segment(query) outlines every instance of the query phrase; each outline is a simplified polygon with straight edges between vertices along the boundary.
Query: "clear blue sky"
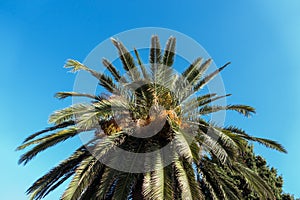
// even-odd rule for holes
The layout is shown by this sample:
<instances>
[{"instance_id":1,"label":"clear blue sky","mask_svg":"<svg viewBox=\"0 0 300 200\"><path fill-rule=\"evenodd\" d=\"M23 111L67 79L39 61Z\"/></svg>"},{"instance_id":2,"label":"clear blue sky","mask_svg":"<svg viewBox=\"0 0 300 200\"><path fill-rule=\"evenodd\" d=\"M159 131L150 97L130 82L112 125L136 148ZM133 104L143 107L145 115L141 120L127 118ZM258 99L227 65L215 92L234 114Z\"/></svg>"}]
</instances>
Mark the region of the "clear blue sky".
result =
<instances>
[{"instance_id":1,"label":"clear blue sky","mask_svg":"<svg viewBox=\"0 0 300 200\"><path fill-rule=\"evenodd\" d=\"M13 151L26 136L48 125L47 118L51 112L69 105L70 101L59 101L53 97L55 92L72 90L75 76L62 68L66 59L71 58L83 61L86 55L99 43L110 36L129 29L147 26L165 27L179 31L197 40L208 52L219 66L230 60L233 64L222 74L227 92L234 95L229 99L229 103L242 103L254 106L257 110L257 114L249 120L235 114L227 114L227 122L238 125L253 135L270 138L281 142L289 151L287 155L257 146L256 151L267 159L269 164L277 168L279 173L284 176L284 190L300 197L299 180L300 150L299 146L300 102L300 2L295 0L290 2L268 0L236 1L187 1L136 1L63 1L6 1L0 0L0 92L1 96L0 111L0 130L1 138L0 142L1 168L0 199L7 200L26 199L24 192L31 183L66 156L70 154L80 142L78 138L44 152L25 167L16 165L20 152ZM63 188L61 188L47 198L49 200L57 199Z\"/></svg>"}]
</instances>

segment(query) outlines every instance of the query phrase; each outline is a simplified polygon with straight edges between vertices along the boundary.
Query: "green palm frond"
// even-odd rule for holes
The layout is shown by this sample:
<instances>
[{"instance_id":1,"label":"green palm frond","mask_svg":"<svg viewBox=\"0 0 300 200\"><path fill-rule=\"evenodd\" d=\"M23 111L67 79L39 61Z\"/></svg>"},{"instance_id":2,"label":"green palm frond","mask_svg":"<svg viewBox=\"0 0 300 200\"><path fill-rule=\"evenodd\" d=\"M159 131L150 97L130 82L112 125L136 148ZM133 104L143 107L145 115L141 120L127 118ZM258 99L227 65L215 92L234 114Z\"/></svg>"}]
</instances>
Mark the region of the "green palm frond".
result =
<instances>
[{"instance_id":1,"label":"green palm frond","mask_svg":"<svg viewBox=\"0 0 300 200\"><path fill-rule=\"evenodd\" d=\"M277 150L284 153L287 153L287 151L282 145L275 141L263 138L255 137L249 135L243 130L233 126L231 126L224 128L224 129L232 132L238 134L238 136L239 136L250 141L254 141L264 145L267 147Z\"/></svg>"},{"instance_id":2,"label":"green palm frond","mask_svg":"<svg viewBox=\"0 0 300 200\"><path fill-rule=\"evenodd\" d=\"M166 46L162 60L163 60L162 62L164 66L172 67L171 66L173 65L175 53L176 39L175 37L170 37L167 42Z\"/></svg>"},{"instance_id":3,"label":"green palm frond","mask_svg":"<svg viewBox=\"0 0 300 200\"><path fill-rule=\"evenodd\" d=\"M203 76L205 72L209 67L211 64L212 60L211 59L207 59L203 64L202 61L203 60L202 58L198 58L189 66L185 72L183 72L183 76L186 77L186 78L190 85L195 85L199 79Z\"/></svg>"},{"instance_id":4,"label":"green palm frond","mask_svg":"<svg viewBox=\"0 0 300 200\"><path fill-rule=\"evenodd\" d=\"M103 65L108 69L115 79L117 81L118 81L122 78L121 77L119 70L118 72L115 66L108 60L104 58L102 60Z\"/></svg>"},{"instance_id":5,"label":"green palm frond","mask_svg":"<svg viewBox=\"0 0 300 200\"><path fill-rule=\"evenodd\" d=\"M66 122L71 120L75 120L76 116L80 116L82 114L96 110L95 109L95 107L89 104L77 104L72 106L61 110L56 111L52 114L50 116L48 122L51 123L58 125Z\"/></svg>"},{"instance_id":6,"label":"green palm frond","mask_svg":"<svg viewBox=\"0 0 300 200\"><path fill-rule=\"evenodd\" d=\"M117 200L127 200L129 197L132 189L136 183L137 179L137 174L129 173L124 173L119 175L117 180L112 198L112 199Z\"/></svg>"},{"instance_id":7,"label":"green palm frond","mask_svg":"<svg viewBox=\"0 0 300 200\"><path fill-rule=\"evenodd\" d=\"M55 94L55 97L59 99L64 99L68 97L85 97L90 98L96 100L100 100L102 99L98 96L93 95L89 94L82 93L72 92L59 92Z\"/></svg>"},{"instance_id":8,"label":"green palm frond","mask_svg":"<svg viewBox=\"0 0 300 200\"><path fill-rule=\"evenodd\" d=\"M208 99L199 101L199 105L198 103L199 106L203 106L218 100L224 98L229 97L227 96L231 96L231 94L225 94L227 95L218 96L213 98L211 97Z\"/></svg>"},{"instance_id":9,"label":"green palm frond","mask_svg":"<svg viewBox=\"0 0 300 200\"><path fill-rule=\"evenodd\" d=\"M220 111L224 111L229 110L235 111L247 117L250 117L251 115L251 114L255 113L255 109L253 107L244 105L237 105L219 106L216 105L208 106L207 105L200 108L199 112L201 115L205 115L216 112Z\"/></svg>"},{"instance_id":10,"label":"green palm frond","mask_svg":"<svg viewBox=\"0 0 300 200\"><path fill-rule=\"evenodd\" d=\"M140 78L140 74L135 65L134 59L130 53L123 44L122 42L115 40L117 39L111 38L112 43L113 43L118 50L119 55L122 62L124 68L129 74L132 80L137 80Z\"/></svg>"},{"instance_id":11,"label":"green palm frond","mask_svg":"<svg viewBox=\"0 0 300 200\"><path fill-rule=\"evenodd\" d=\"M74 136L80 132L78 129L73 127L68 129L62 130L54 134L47 136L43 137L43 138L28 142L19 147L18 149L22 149L28 146L34 144L38 144L26 153L22 155L18 162L19 164L23 163L25 165L33 158L39 153L50 147L66 140Z\"/></svg>"},{"instance_id":12,"label":"green palm frond","mask_svg":"<svg viewBox=\"0 0 300 200\"><path fill-rule=\"evenodd\" d=\"M163 199L167 200L171 200L175 199L175 190L174 175L175 175L173 166L171 165L167 165L169 166L165 166L163 170L164 170L164 187L163 185L164 191L164 197Z\"/></svg>"},{"instance_id":13,"label":"green palm frond","mask_svg":"<svg viewBox=\"0 0 300 200\"><path fill-rule=\"evenodd\" d=\"M182 161L182 165L186 173L188 179L188 183L190 187L191 192L193 197L193 199L197 200L204 199L204 197L202 193L198 184L197 183L195 171L193 168L193 164L192 166L187 160L183 159Z\"/></svg>"},{"instance_id":14,"label":"green palm frond","mask_svg":"<svg viewBox=\"0 0 300 200\"><path fill-rule=\"evenodd\" d=\"M49 191L51 187L58 183L62 184L58 181L65 180L64 178L68 178L74 173L76 168L82 160L83 160L90 155L89 151L84 147L86 146L83 146L78 149L68 158L62 162L56 167L52 169L46 174L33 183L33 185L27 190L27 194L32 194L30 199L40 199L44 197Z\"/></svg>"},{"instance_id":15,"label":"green palm frond","mask_svg":"<svg viewBox=\"0 0 300 200\"><path fill-rule=\"evenodd\" d=\"M150 58L149 60L151 64L160 64L161 62L161 49L159 39L157 35L153 35L155 36L152 36L151 41L150 54Z\"/></svg>"},{"instance_id":16,"label":"green palm frond","mask_svg":"<svg viewBox=\"0 0 300 200\"><path fill-rule=\"evenodd\" d=\"M117 179L117 175L121 173L116 170L108 167L106 167L102 176L100 184L98 186L96 193L97 198L102 199L106 199L107 195L109 195L109 191L112 186Z\"/></svg>"},{"instance_id":17,"label":"green palm frond","mask_svg":"<svg viewBox=\"0 0 300 200\"><path fill-rule=\"evenodd\" d=\"M207 84L217 75L226 67L231 63L229 62L227 63L223 66L216 70L210 74L204 77L200 82L195 85L194 90L197 91L200 89L201 89Z\"/></svg>"},{"instance_id":18,"label":"green palm frond","mask_svg":"<svg viewBox=\"0 0 300 200\"><path fill-rule=\"evenodd\" d=\"M175 131L175 133L173 141L172 141L176 151L179 155L183 157L191 163L193 160L193 155L188 142L189 139L185 137L188 137L187 134L186 134L181 131Z\"/></svg>"},{"instance_id":19,"label":"green palm frond","mask_svg":"<svg viewBox=\"0 0 300 200\"><path fill-rule=\"evenodd\" d=\"M194 199L193 194L191 190L191 187L189 183L189 179L188 175L183 166L181 161L178 159L174 162L175 172L175 176L178 181L180 190L181 192L181 199L189 199L193 200Z\"/></svg>"},{"instance_id":20,"label":"green palm frond","mask_svg":"<svg viewBox=\"0 0 300 200\"><path fill-rule=\"evenodd\" d=\"M142 72L143 76L145 80L150 80L150 76L146 68L143 63L137 50L135 49L134 48L134 52L136 56L138 63Z\"/></svg>"},{"instance_id":21,"label":"green palm frond","mask_svg":"<svg viewBox=\"0 0 300 200\"><path fill-rule=\"evenodd\" d=\"M66 121L56 125L52 126L40 131L33 134L26 138L23 142L24 143L25 143L44 133L52 131L59 129L65 128L69 126L75 125L75 121L71 120L70 121ZM19 148L16 150L20 150Z\"/></svg>"},{"instance_id":22,"label":"green palm frond","mask_svg":"<svg viewBox=\"0 0 300 200\"><path fill-rule=\"evenodd\" d=\"M150 191L148 192L144 192L148 195L144 196L148 199L164 199L165 194L164 193L164 170L162 156L161 158L160 153L157 153L156 156L154 163L154 168L155 170L150 173Z\"/></svg>"},{"instance_id":23,"label":"green palm frond","mask_svg":"<svg viewBox=\"0 0 300 200\"><path fill-rule=\"evenodd\" d=\"M108 76L104 74L99 73L94 70L91 69L79 62L75 60L68 60L66 65L64 66L67 68L72 68L72 72L76 72L80 70L84 70L88 72L92 75L99 80L99 84L101 85L110 92L113 93L113 92L115 93L119 91L119 90L115 84L114 83L111 77Z\"/></svg>"},{"instance_id":24,"label":"green palm frond","mask_svg":"<svg viewBox=\"0 0 300 200\"><path fill-rule=\"evenodd\" d=\"M271 189L265 181L256 173L252 170L239 163L235 163L233 166L235 171L243 176L247 182L251 189L252 189L257 193L258 193L261 199L265 199L266 200L270 198L270 199L274 199L274 197L273 193Z\"/></svg>"},{"instance_id":25,"label":"green palm frond","mask_svg":"<svg viewBox=\"0 0 300 200\"><path fill-rule=\"evenodd\" d=\"M88 158L84 159L76 169L75 171L75 175L73 177L71 181L61 198L61 200L75 200L79 199L82 194L88 187L92 183L96 176L94 175L100 173L101 168L102 170L102 165L93 156L89 156Z\"/></svg>"}]
</instances>

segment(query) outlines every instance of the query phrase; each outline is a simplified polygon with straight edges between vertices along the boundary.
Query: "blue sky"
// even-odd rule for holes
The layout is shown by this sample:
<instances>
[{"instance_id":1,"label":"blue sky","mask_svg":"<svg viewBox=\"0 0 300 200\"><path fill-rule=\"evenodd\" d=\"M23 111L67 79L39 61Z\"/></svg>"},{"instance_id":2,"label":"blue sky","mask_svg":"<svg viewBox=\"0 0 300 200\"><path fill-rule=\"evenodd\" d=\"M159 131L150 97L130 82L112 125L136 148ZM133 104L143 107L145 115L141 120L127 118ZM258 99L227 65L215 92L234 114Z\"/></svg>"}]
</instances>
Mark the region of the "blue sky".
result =
<instances>
[{"instance_id":1,"label":"blue sky","mask_svg":"<svg viewBox=\"0 0 300 200\"><path fill-rule=\"evenodd\" d=\"M290 2L265 0L239 1L175 1L113 1L102 2L98 1L37 1L1 1L0 2L0 56L1 60L0 87L1 101L0 105L1 167L0 199L26 199L24 192L31 183L74 150L81 142L76 138L41 154L25 167L16 165L21 153L13 151L26 136L48 125L47 118L52 111L71 105L71 100L59 101L53 97L55 92L72 90L75 76L62 67L67 58L71 58L82 61L95 46L109 37L125 30L147 26L164 27L179 31L193 38L201 44L214 59L215 63L220 66L228 61L233 63L223 72L222 76L227 92L234 94L227 100L231 103L240 103L252 105L257 109L257 114L248 120L236 114L229 113L226 119L227 123L238 125L253 135L270 138L279 141L285 146L289 153L282 154L257 145L256 152L267 158L269 164L275 167L284 178L284 191L300 196L299 184L300 174L298 170L300 164L298 143L300 136L298 129L300 108L300 56L300 2L295 0ZM45 199L57 199L64 189L61 188Z\"/></svg>"}]
</instances>

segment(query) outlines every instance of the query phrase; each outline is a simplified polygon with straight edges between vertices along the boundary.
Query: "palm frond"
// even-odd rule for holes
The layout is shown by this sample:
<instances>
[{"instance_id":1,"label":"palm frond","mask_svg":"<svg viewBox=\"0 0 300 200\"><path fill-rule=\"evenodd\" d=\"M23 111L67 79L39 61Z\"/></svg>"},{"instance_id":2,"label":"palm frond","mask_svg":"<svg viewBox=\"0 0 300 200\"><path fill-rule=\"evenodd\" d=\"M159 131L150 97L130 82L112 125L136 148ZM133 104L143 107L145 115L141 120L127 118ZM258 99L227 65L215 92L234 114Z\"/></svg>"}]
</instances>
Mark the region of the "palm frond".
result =
<instances>
[{"instance_id":1,"label":"palm frond","mask_svg":"<svg viewBox=\"0 0 300 200\"><path fill-rule=\"evenodd\" d=\"M256 173L255 172L239 163L234 163L233 168L234 166L235 171L240 174L244 177L246 181L253 190L257 193L258 193L261 199L265 199L266 200L270 198L270 199L274 199L275 198L271 189L267 183Z\"/></svg>"},{"instance_id":2,"label":"palm frond","mask_svg":"<svg viewBox=\"0 0 300 200\"><path fill-rule=\"evenodd\" d=\"M82 146L76 150L71 156L59 164L59 165L52 169L46 174L33 183L33 185L27 190L27 194L31 194L31 199L40 199L44 197L49 191L51 187L55 185L56 183L60 183L61 185L61 180L65 181L66 179L63 178L68 178L75 172L75 168L79 165L80 162L90 155L89 151L84 147L86 146Z\"/></svg>"},{"instance_id":3,"label":"palm frond","mask_svg":"<svg viewBox=\"0 0 300 200\"><path fill-rule=\"evenodd\" d=\"M196 180L196 176L195 171L193 168L193 164L192 166L187 160L183 159L182 161L182 165L186 173L188 179L188 183L190 187L191 193L193 197L193 199L198 200L204 199L203 195L198 184Z\"/></svg>"},{"instance_id":4,"label":"palm frond","mask_svg":"<svg viewBox=\"0 0 300 200\"><path fill-rule=\"evenodd\" d=\"M72 120L68 121L66 121L61 123L54 126L49 127L43 130L37 132L33 134L26 138L23 142L23 144L27 142L44 133L52 131L59 129L65 128L69 126L75 125L75 122ZM19 150L19 148L16 149Z\"/></svg>"},{"instance_id":5,"label":"palm frond","mask_svg":"<svg viewBox=\"0 0 300 200\"><path fill-rule=\"evenodd\" d=\"M159 39L157 35L153 35L151 39L150 56L149 61L151 66L152 80L155 84L157 81L157 77L159 73L158 71L161 63L161 49Z\"/></svg>"},{"instance_id":6,"label":"palm frond","mask_svg":"<svg viewBox=\"0 0 300 200\"><path fill-rule=\"evenodd\" d=\"M114 182L117 180L117 176L120 172L112 168L106 167L103 174L99 185L98 186L97 191L95 191L98 199L106 199L106 198L109 193L109 191Z\"/></svg>"},{"instance_id":7,"label":"palm frond","mask_svg":"<svg viewBox=\"0 0 300 200\"><path fill-rule=\"evenodd\" d=\"M143 63L137 50L135 48L134 51L135 54L139 65L142 73L145 80L150 80L150 76L146 68Z\"/></svg>"},{"instance_id":8,"label":"palm frond","mask_svg":"<svg viewBox=\"0 0 300 200\"><path fill-rule=\"evenodd\" d=\"M178 159L174 162L175 172L175 176L178 181L181 193L181 199L194 199L191 189L191 187L189 183L189 179L187 174L183 167L182 162Z\"/></svg>"},{"instance_id":9,"label":"palm frond","mask_svg":"<svg viewBox=\"0 0 300 200\"><path fill-rule=\"evenodd\" d=\"M169 166L165 166L163 170L164 170L164 197L163 199L167 200L171 200L175 199L175 186L174 181L175 175L174 170L172 165L167 165Z\"/></svg>"},{"instance_id":10,"label":"palm frond","mask_svg":"<svg viewBox=\"0 0 300 200\"><path fill-rule=\"evenodd\" d=\"M149 199L164 199L164 176L163 161L161 155L160 157L160 153L157 153L155 159L154 164L154 168L155 170L151 172L151 178L150 183L151 187L151 191L149 196L145 196Z\"/></svg>"},{"instance_id":11,"label":"palm frond","mask_svg":"<svg viewBox=\"0 0 300 200\"><path fill-rule=\"evenodd\" d=\"M55 97L59 99L64 99L68 97L85 97L90 98L96 100L100 100L102 99L98 96L93 95L89 94L82 93L72 92L59 92L55 94Z\"/></svg>"},{"instance_id":12,"label":"palm frond","mask_svg":"<svg viewBox=\"0 0 300 200\"><path fill-rule=\"evenodd\" d=\"M76 116L80 116L82 114L95 110L95 107L89 104L75 104L75 105L56 111L52 114L50 116L48 122L57 125L65 123L65 122L75 120Z\"/></svg>"},{"instance_id":13,"label":"palm frond","mask_svg":"<svg viewBox=\"0 0 300 200\"><path fill-rule=\"evenodd\" d=\"M112 199L117 200L126 200L128 199L133 187L136 183L137 179L137 174L129 173L123 173L119 175L115 186L114 191L112 198Z\"/></svg>"},{"instance_id":14,"label":"palm frond","mask_svg":"<svg viewBox=\"0 0 300 200\"><path fill-rule=\"evenodd\" d=\"M237 135L248 140L257 142L266 146L267 147L277 150L281 152L287 153L287 151L282 145L275 141L263 138L255 137L251 136L248 134L243 130L233 126L231 126L224 128L224 129L234 133L239 134Z\"/></svg>"},{"instance_id":15,"label":"palm frond","mask_svg":"<svg viewBox=\"0 0 300 200\"><path fill-rule=\"evenodd\" d=\"M103 65L107 68L115 79L117 81L118 81L122 78L121 77L119 70L118 72L115 66L108 60L104 58L102 60Z\"/></svg>"},{"instance_id":16,"label":"palm frond","mask_svg":"<svg viewBox=\"0 0 300 200\"><path fill-rule=\"evenodd\" d=\"M198 83L195 85L194 90L197 91L200 89L201 89L218 74L226 67L231 63L229 62L227 63L223 66L213 72L205 77Z\"/></svg>"},{"instance_id":17,"label":"palm frond","mask_svg":"<svg viewBox=\"0 0 300 200\"><path fill-rule=\"evenodd\" d=\"M186 138L189 137L189 136L182 131L174 131L175 133L173 140L174 141L172 141L176 151L178 154L178 155L182 156L191 163L193 160L193 155L191 150L189 144L191 138Z\"/></svg>"},{"instance_id":18,"label":"palm frond","mask_svg":"<svg viewBox=\"0 0 300 200\"><path fill-rule=\"evenodd\" d=\"M206 105L202 107L201 107L199 111L200 116L201 115L205 115L216 112L220 111L224 111L229 110L235 111L247 117L250 117L251 115L251 114L255 113L255 109L253 107L244 105L236 105L218 106L214 105L210 106Z\"/></svg>"},{"instance_id":19,"label":"palm frond","mask_svg":"<svg viewBox=\"0 0 300 200\"><path fill-rule=\"evenodd\" d=\"M164 66L172 67L171 66L173 65L175 53L176 39L176 38L171 36L168 40L166 46L162 60L163 60L162 62Z\"/></svg>"},{"instance_id":20,"label":"palm frond","mask_svg":"<svg viewBox=\"0 0 300 200\"><path fill-rule=\"evenodd\" d=\"M57 144L57 143L61 142L78 134L78 129L73 127L65 130L62 130L54 134L48 136L42 137L44 138L39 139L26 143L19 147L19 149L22 149L30 145L39 143L29 151L22 155L18 162L19 164L23 163L25 165L34 157L39 153L52 146Z\"/></svg>"},{"instance_id":21,"label":"palm frond","mask_svg":"<svg viewBox=\"0 0 300 200\"><path fill-rule=\"evenodd\" d=\"M129 74L132 80L137 80L140 78L140 74L135 65L134 59L130 53L123 44L122 42L115 40L117 39L111 38L111 40L114 45L118 50L119 55L122 62L124 68Z\"/></svg>"}]
</instances>

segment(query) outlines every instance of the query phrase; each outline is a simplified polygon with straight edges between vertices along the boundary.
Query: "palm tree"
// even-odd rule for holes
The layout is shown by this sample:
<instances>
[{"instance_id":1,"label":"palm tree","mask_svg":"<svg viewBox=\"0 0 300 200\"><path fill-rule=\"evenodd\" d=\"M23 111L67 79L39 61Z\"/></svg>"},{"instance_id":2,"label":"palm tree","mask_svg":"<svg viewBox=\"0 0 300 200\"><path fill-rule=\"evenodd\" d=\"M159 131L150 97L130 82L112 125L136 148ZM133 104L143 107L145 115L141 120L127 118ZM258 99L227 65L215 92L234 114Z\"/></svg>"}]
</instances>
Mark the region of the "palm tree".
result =
<instances>
[{"instance_id":1,"label":"palm tree","mask_svg":"<svg viewBox=\"0 0 300 200\"><path fill-rule=\"evenodd\" d=\"M88 142L77 149L73 154L36 181L27 191L31 199L41 199L71 177L72 179L61 198L62 200L93 199L204 199L208 198L217 199L241 199L242 195L238 189L235 181L226 174L231 173L239 174L246 180L247 186L263 199L273 199L274 196L270 188L256 173L246 166L243 160L243 154L247 147L247 141L254 141L282 152L287 152L281 145L271 140L250 136L242 130L234 126L220 127L208 120L206 116L215 112L231 110L248 117L255 112L254 108L244 105L211 105L216 101L229 95L219 96L213 93L201 94L202 89L221 71L230 63L205 76L205 72L211 64L211 59L205 60L198 58L179 75L175 71L173 67L176 38L170 37L167 42L165 50L161 50L158 36L152 36L151 41L149 70L143 63L138 51L134 49L136 60L120 41L112 39L112 43L116 46L126 74L122 76L115 66L107 60L103 58L103 64L111 74L99 73L74 60L68 60L65 66L75 72L82 70L86 71L99 80L99 84L105 89L108 94L96 95L72 92L60 92L55 95L60 99L71 97L85 97L91 100L89 104L76 104L55 112L50 117L48 121L54 125L28 137L17 150L33 147L20 157L19 163L26 164L39 153L50 147L87 131L94 131L93 138ZM113 167L126 165L123 154L116 153L116 149L122 149L128 152L143 154L152 153L152 157L146 155L142 161L132 160L128 171ZM161 127L152 136L142 135L150 131L140 131L152 125ZM159 151L167 146L167 154ZM144 170L138 173L132 169L141 168ZM47 131L51 134L43 136ZM138 162L141 166L135 166Z\"/></svg>"}]
</instances>

